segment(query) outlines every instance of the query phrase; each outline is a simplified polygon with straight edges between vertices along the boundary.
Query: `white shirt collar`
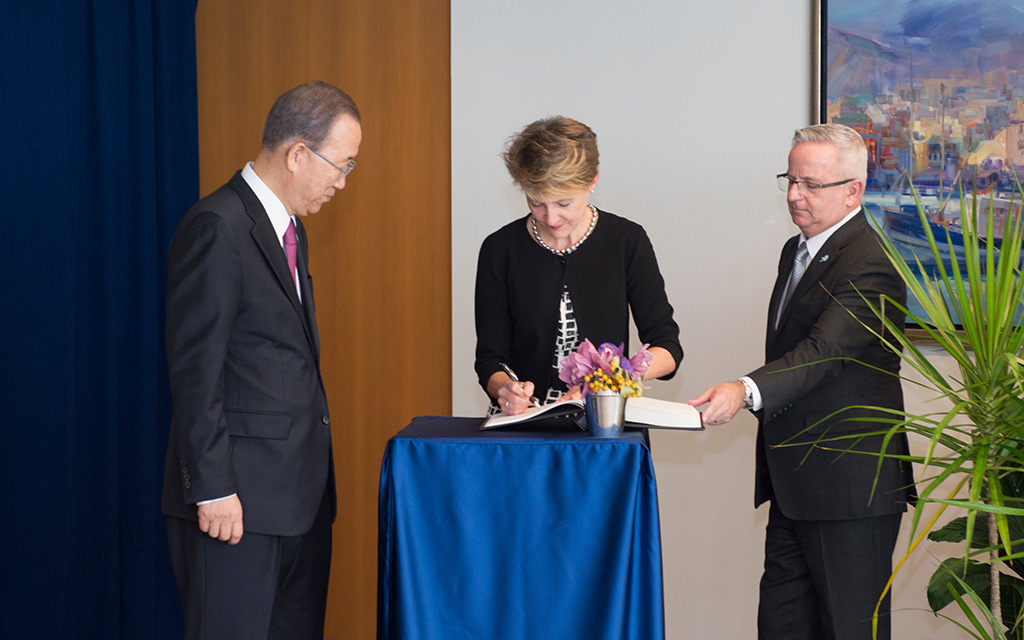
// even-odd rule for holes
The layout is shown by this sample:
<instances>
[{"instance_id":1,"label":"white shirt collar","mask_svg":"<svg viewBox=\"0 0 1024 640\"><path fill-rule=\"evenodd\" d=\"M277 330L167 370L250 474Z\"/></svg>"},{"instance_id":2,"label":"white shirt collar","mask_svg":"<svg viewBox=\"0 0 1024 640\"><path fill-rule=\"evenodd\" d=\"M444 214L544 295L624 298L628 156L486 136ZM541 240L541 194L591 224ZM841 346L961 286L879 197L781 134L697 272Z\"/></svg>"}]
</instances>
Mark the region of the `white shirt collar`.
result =
<instances>
[{"instance_id":1,"label":"white shirt collar","mask_svg":"<svg viewBox=\"0 0 1024 640\"><path fill-rule=\"evenodd\" d=\"M832 226L811 238L806 238L801 231L800 240L805 241L809 256L807 263L808 265L817 253L830 237L857 214L862 209L860 204L856 208L850 212L841 220Z\"/></svg>"},{"instance_id":2,"label":"white shirt collar","mask_svg":"<svg viewBox=\"0 0 1024 640\"><path fill-rule=\"evenodd\" d=\"M253 168L253 162L248 162L240 174L255 194L266 212L281 246L283 247L283 236L293 218L288 213L283 203L255 172Z\"/></svg>"}]
</instances>

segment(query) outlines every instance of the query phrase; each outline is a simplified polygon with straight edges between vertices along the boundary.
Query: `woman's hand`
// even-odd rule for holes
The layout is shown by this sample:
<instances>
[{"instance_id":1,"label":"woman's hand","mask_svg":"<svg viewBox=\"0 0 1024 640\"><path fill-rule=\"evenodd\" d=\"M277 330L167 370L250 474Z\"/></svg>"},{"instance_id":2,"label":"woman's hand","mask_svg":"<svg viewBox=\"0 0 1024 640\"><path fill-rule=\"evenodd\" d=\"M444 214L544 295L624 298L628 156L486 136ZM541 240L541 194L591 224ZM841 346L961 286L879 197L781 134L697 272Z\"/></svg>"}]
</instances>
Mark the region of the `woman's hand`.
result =
<instances>
[{"instance_id":1,"label":"woman's hand","mask_svg":"<svg viewBox=\"0 0 1024 640\"><path fill-rule=\"evenodd\" d=\"M503 372L496 372L491 377L488 383L488 391L497 401L502 412L509 415L517 415L533 405L531 401L534 391L534 384L529 381L517 382L512 380Z\"/></svg>"},{"instance_id":2,"label":"woman's hand","mask_svg":"<svg viewBox=\"0 0 1024 640\"><path fill-rule=\"evenodd\" d=\"M522 413L524 410L532 406L531 399L534 389L534 384L529 381L523 381L521 384L508 379L499 389L498 396L498 400L501 410L508 415L514 415Z\"/></svg>"},{"instance_id":3,"label":"woman's hand","mask_svg":"<svg viewBox=\"0 0 1024 640\"><path fill-rule=\"evenodd\" d=\"M577 385L567 390L567 392L560 397L558 401L579 400L582 400L582 390L581 385Z\"/></svg>"}]
</instances>

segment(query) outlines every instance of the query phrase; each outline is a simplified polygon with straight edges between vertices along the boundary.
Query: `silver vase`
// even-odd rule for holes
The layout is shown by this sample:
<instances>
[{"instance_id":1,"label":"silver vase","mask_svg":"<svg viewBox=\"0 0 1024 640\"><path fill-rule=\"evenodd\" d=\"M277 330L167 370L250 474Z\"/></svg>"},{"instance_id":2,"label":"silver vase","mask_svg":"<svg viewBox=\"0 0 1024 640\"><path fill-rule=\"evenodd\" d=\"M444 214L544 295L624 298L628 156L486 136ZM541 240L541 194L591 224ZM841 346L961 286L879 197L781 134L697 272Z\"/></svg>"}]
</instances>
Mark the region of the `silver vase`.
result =
<instances>
[{"instance_id":1,"label":"silver vase","mask_svg":"<svg viewBox=\"0 0 1024 640\"><path fill-rule=\"evenodd\" d=\"M586 395L585 407L588 429L591 435L597 437L618 437L622 435L624 423L624 412L626 399L617 392L609 391L602 391Z\"/></svg>"}]
</instances>

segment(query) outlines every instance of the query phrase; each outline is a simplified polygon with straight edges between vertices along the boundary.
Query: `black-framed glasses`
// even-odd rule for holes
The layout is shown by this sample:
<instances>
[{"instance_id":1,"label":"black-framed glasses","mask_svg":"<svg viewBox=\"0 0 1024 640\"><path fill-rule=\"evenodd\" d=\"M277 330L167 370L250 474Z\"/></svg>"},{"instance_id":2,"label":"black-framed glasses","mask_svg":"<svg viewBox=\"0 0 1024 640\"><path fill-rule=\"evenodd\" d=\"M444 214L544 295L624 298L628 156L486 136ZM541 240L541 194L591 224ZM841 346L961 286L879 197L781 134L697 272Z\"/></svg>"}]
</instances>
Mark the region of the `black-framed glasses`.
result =
<instances>
[{"instance_id":1,"label":"black-framed glasses","mask_svg":"<svg viewBox=\"0 0 1024 640\"><path fill-rule=\"evenodd\" d=\"M776 175L777 179L778 188L785 193L788 193L790 188L794 185L796 185L800 193L811 196L816 195L823 189L846 184L854 180L855 178L846 179L841 181L823 184L812 181L804 180L798 180L786 173Z\"/></svg>"},{"instance_id":2,"label":"black-framed glasses","mask_svg":"<svg viewBox=\"0 0 1024 640\"><path fill-rule=\"evenodd\" d=\"M346 176L353 171L356 165L356 161L353 159L349 159L345 168L340 167L312 147L307 144L306 148L322 159L333 167L338 170L339 173L336 179L340 179L341 177Z\"/></svg>"}]
</instances>

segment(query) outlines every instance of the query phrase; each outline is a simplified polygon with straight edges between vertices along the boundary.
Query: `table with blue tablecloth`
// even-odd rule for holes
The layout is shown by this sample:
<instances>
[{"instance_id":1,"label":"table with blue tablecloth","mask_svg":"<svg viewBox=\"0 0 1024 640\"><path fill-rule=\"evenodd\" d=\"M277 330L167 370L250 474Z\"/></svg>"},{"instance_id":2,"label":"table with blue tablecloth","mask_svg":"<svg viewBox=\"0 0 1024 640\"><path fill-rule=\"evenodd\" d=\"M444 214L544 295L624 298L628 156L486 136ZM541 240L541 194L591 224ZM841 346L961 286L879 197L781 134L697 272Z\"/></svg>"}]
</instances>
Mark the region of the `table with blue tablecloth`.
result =
<instances>
[{"instance_id":1,"label":"table with blue tablecloth","mask_svg":"<svg viewBox=\"0 0 1024 640\"><path fill-rule=\"evenodd\" d=\"M654 639L665 638L661 549L656 484L650 452L641 432L627 432L620 438L595 438L567 423L564 428L540 427L532 431L479 431L480 418L420 417L388 441L382 466L379 497L378 638L391 640Z\"/></svg>"}]
</instances>

